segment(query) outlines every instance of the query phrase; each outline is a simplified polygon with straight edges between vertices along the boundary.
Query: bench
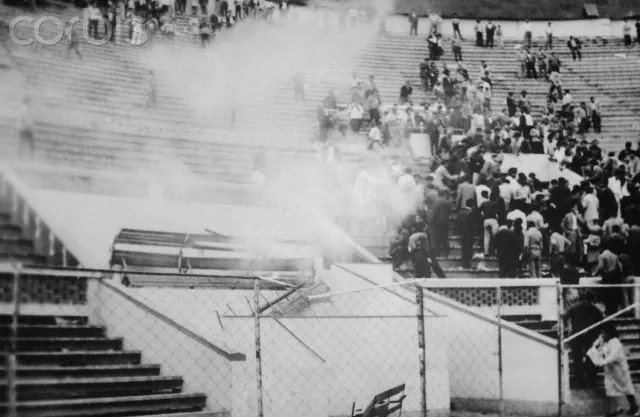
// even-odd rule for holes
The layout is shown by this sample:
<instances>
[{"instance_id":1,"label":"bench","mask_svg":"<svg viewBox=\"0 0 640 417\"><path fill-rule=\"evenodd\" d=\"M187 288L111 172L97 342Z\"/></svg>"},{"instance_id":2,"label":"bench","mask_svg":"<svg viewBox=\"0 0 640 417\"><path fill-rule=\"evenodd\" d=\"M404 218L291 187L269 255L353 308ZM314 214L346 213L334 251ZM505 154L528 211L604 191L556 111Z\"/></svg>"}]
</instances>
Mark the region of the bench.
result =
<instances>
[{"instance_id":1,"label":"bench","mask_svg":"<svg viewBox=\"0 0 640 417\"><path fill-rule=\"evenodd\" d=\"M352 405L351 417L385 417L397 412L401 412L403 401L407 395L404 395L405 383L373 396L375 397L364 410L355 408L355 401Z\"/></svg>"}]
</instances>

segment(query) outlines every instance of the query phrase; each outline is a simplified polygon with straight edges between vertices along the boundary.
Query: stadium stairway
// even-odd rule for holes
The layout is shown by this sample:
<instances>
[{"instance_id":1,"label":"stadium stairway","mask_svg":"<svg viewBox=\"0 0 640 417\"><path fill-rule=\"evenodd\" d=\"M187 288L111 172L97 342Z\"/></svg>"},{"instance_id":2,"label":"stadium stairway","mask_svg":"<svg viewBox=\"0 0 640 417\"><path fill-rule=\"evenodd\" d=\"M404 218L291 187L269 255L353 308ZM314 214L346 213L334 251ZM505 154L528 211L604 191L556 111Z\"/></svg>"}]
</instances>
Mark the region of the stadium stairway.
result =
<instances>
[{"instance_id":1,"label":"stadium stairway","mask_svg":"<svg viewBox=\"0 0 640 417\"><path fill-rule=\"evenodd\" d=\"M0 212L0 264L6 264L15 262L33 265L42 265L46 264L46 258L40 255L37 255L34 249L34 244L32 240L24 238L22 228L11 222L10 215L6 212Z\"/></svg>"},{"instance_id":2,"label":"stadium stairway","mask_svg":"<svg viewBox=\"0 0 640 417\"><path fill-rule=\"evenodd\" d=\"M70 316L20 315L18 319L16 349L15 387L17 402L17 415L21 417L88 416L162 415L176 417L213 417L219 414L205 411L207 397L203 394L182 392L183 380L178 376L162 376L160 364L142 364L142 352L123 350L123 339L107 336L107 331L104 327L93 325L84 316ZM12 316L0 315L0 346L2 353L0 392L0 414L8 415L7 393L8 352L10 347L12 331Z\"/></svg>"},{"instance_id":3,"label":"stadium stairway","mask_svg":"<svg viewBox=\"0 0 640 417\"><path fill-rule=\"evenodd\" d=\"M633 318L631 314L611 320L615 324L620 336L620 339L624 346L633 379L635 383L640 383L640 319ZM554 339L558 338L557 321L542 320L541 315L508 315L501 318ZM577 386L575 375L576 375L573 360L570 354L570 362L569 366L570 376L570 387L575 390L585 388ZM604 395L604 376L601 368L597 380L592 388L596 388L596 394ZM566 332L565 337L570 336Z\"/></svg>"}]
</instances>

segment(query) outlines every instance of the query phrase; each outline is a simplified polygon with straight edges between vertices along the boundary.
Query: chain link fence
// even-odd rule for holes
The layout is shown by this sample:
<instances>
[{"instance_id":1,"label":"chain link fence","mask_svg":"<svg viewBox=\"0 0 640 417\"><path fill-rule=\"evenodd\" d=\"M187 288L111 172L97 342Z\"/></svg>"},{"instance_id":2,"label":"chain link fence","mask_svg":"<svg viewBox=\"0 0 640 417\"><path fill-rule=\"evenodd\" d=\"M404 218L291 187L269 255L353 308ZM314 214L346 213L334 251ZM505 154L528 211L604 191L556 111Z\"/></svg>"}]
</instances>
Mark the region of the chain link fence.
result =
<instances>
[{"instance_id":1,"label":"chain link fence","mask_svg":"<svg viewBox=\"0 0 640 417\"><path fill-rule=\"evenodd\" d=\"M557 348L552 340L530 329L499 318L509 305L507 288L488 286L481 291L489 301L481 307L466 305L448 290L430 288L428 279L373 287L369 285L332 291L321 280L295 288L268 278L247 278L234 282L235 289L227 289L219 277L171 274L162 277L163 286L150 284L162 274L6 267L0 274L0 301L6 379L4 407L8 416L34 415L34 408L55 399L56 408L49 408L40 415L62 415L80 400L85 408L124 407L124 415L206 410L228 416L347 416L368 411L376 400L379 408L402 407L402 415L416 416L485 414L500 415L548 415L557 412ZM357 273L344 268L342 273L358 277Z\"/></svg>"}]
</instances>

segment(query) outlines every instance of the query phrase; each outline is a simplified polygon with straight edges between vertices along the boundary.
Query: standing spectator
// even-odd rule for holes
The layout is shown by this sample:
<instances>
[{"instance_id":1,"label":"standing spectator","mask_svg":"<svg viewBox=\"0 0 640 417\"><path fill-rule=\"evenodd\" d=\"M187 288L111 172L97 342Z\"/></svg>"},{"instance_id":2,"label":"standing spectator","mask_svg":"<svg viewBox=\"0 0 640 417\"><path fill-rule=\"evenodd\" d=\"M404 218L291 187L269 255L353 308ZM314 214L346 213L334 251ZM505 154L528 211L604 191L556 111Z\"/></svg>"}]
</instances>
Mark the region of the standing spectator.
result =
<instances>
[{"instance_id":1,"label":"standing spectator","mask_svg":"<svg viewBox=\"0 0 640 417\"><path fill-rule=\"evenodd\" d=\"M471 200L475 203L476 199L476 194L475 187L469 181L469 175L464 175L461 179L461 183L459 184L457 189L456 204L456 209L460 210L464 208L467 200ZM477 207L475 205L473 207Z\"/></svg>"},{"instance_id":2,"label":"standing spectator","mask_svg":"<svg viewBox=\"0 0 640 417\"><path fill-rule=\"evenodd\" d=\"M513 91L509 91L506 100L507 109L509 118L513 117L517 114L516 113L518 107L515 100Z\"/></svg>"},{"instance_id":3,"label":"standing spectator","mask_svg":"<svg viewBox=\"0 0 640 417\"><path fill-rule=\"evenodd\" d=\"M211 33L212 33L210 24L208 23L207 19L203 19L200 24L200 28L199 29L202 45L204 47L208 45L209 45L210 41Z\"/></svg>"},{"instance_id":4,"label":"standing spectator","mask_svg":"<svg viewBox=\"0 0 640 417\"><path fill-rule=\"evenodd\" d=\"M520 244L514 232L506 225L501 225L494 237L495 246L497 255L499 270L499 278L513 278L517 276L517 270L520 253Z\"/></svg>"},{"instance_id":5,"label":"standing spectator","mask_svg":"<svg viewBox=\"0 0 640 417\"><path fill-rule=\"evenodd\" d=\"M184 14L186 11L186 0L175 0L175 9L177 14Z\"/></svg>"},{"instance_id":6,"label":"standing spectator","mask_svg":"<svg viewBox=\"0 0 640 417\"><path fill-rule=\"evenodd\" d=\"M524 31L524 38L526 46L529 48L531 47L532 39L532 26L528 19L527 19L523 27Z\"/></svg>"},{"instance_id":7,"label":"standing spectator","mask_svg":"<svg viewBox=\"0 0 640 417\"><path fill-rule=\"evenodd\" d=\"M594 132L599 133L601 132L601 122L600 103L596 100L594 96L590 96L590 102L588 108L590 113L591 121L592 127L593 125Z\"/></svg>"},{"instance_id":8,"label":"standing spectator","mask_svg":"<svg viewBox=\"0 0 640 417\"><path fill-rule=\"evenodd\" d=\"M429 81L429 73L430 69L429 60L428 58L425 58L423 62L421 62L419 66L419 70L421 82L422 87L425 92L431 89L434 86L430 86Z\"/></svg>"},{"instance_id":9,"label":"standing spectator","mask_svg":"<svg viewBox=\"0 0 640 417\"><path fill-rule=\"evenodd\" d=\"M349 117L351 130L355 133L359 132L362 125L364 111L363 107L358 101L354 100L348 105L347 112Z\"/></svg>"},{"instance_id":10,"label":"standing spectator","mask_svg":"<svg viewBox=\"0 0 640 417\"><path fill-rule=\"evenodd\" d=\"M598 337L598 329L593 329L573 339L570 343L571 351L571 355L575 365L577 387L582 388L593 387L597 381L597 369L591 360L586 357L586 353ZM572 335L580 332L599 322L603 319L602 313L594 304L594 295L592 291L588 291L577 304L570 308L564 315L564 319L570 326Z\"/></svg>"},{"instance_id":11,"label":"standing spectator","mask_svg":"<svg viewBox=\"0 0 640 417\"><path fill-rule=\"evenodd\" d=\"M467 269L471 268L471 262L473 255L473 250L474 232L476 228L476 222L474 213L472 209L475 205L474 199L467 199L463 208L458 212L458 229L460 233L460 238L462 265L463 268Z\"/></svg>"},{"instance_id":12,"label":"standing spectator","mask_svg":"<svg viewBox=\"0 0 640 417\"><path fill-rule=\"evenodd\" d=\"M369 118L377 127L380 123L380 110L379 110L381 103L377 92L372 92L366 97L365 106L369 113Z\"/></svg>"},{"instance_id":13,"label":"standing spectator","mask_svg":"<svg viewBox=\"0 0 640 417\"><path fill-rule=\"evenodd\" d=\"M429 33L434 33L439 35L440 33L440 28L442 25L442 17L437 13L431 12L433 13L429 13Z\"/></svg>"},{"instance_id":14,"label":"standing spectator","mask_svg":"<svg viewBox=\"0 0 640 417\"><path fill-rule=\"evenodd\" d=\"M584 220L588 229L593 229L596 225L599 219L599 213L600 203L598 198L593 188L589 186L584 189L584 192L581 201L582 207L584 210L584 215L583 213Z\"/></svg>"},{"instance_id":15,"label":"standing spectator","mask_svg":"<svg viewBox=\"0 0 640 417\"><path fill-rule=\"evenodd\" d=\"M408 17L409 22L410 26L410 35L412 35L417 36L418 32L418 21L419 19L415 9L412 9Z\"/></svg>"},{"instance_id":16,"label":"standing spectator","mask_svg":"<svg viewBox=\"0 0 640 417\"><path fill-rule=\"evenodd\" d=\"M413 89L412 90L411 81L407 80L400 90L400 103L406 103L410 101Z\"/></svg>"},{"instance_id":17,"label":"standing spectator","mask_svg":"<svg viewBox=\"0 0 640 417\"><path fill-rule=\"evenodd\" d=\"M462 54L462 52L460 42L456 37L453 37L451 42L452 48L452 50L454 57L455 62L459 62L463 61Z\"/></svg>"},{"instance_id":18,"label":"standing spectator","mask_svg":"<svg viewBox=\"0 0 640 417\"><path fill-rule=\"evenodd\" d=\"M551 52L551 56L549 57L548 64L548 71L551 73L556 72L560 73L561 62L557 56L556 57L555 52Z\"/></svg>"},{"instance_id":19,"label":"standing spectator","mask_svg":"<svg viewBox=\"0 0 640 417\"><path fill-rule=\"evenodd\" d=\"M430 261L433 256L429 248L428 237L420 235L415 241L416 245L411 251L411 257L413 268L413 275L418 278L431 278L431 272Z\"/></svg>"},{"instance_id":20,"label":"standing spectator","mask_svg":"<svg viewBox=\"0 0 640 417\"><path fill-rule=\"evenodd\" d=\"M542 250L542 234L536 226L534 221L528 221L527 223L528 227L525 238L527 251L527 260L529 273L530 277L536 278L540 277L540 266Z\"/></svg>"},{"instance_id":21,"label":"standing spectator","mask_svg":"<svg viewBox=\"0 0 640 417\"><path fill-rule=\"evenodd\" d=\"M65 38L68 45L66 53L66 58L69 59L72 49L80 59L83 60L83 58L79 50L79 42L78 35L73 26L74 26L72 22L67 22L65 30Z\"/></svg>"},{"instance_id":22,"label":"standing spectator","mask_svg":"<svg viewBox=\"0 0 640 417\"><path fill-rule=\"evenodd\" d=\"M494 39L496 28L495 24L492 23L492 21L489 21L487 25L485 30L486 36L486 46L492 48L494 47Z\"/></svg>"},{"instance_id":23,"label":"standing spectator","mask_svg":"<svg viewBox=\"0 0 640 417\"><path fill-rule=\"evenodd\" d=\"M88 20L89 20L88 27L88 36L92 37L93 32L93 38L98 39L98 28L99 22L102 17L99 9L95 3L91 2L87 8Z\"/></svg>"},{"instance_id":24,"label":"standing spectator","mask_svg":"<svg viewBox=\"0 0 640 417\"><path fill-rule=\"evenodd\" d=\"M632 40L631 32L632 28L628 18L624 18L623 29L623 35L624 43L626 47L631 47L633 43Z\"/></svg>"},{"instance_id":25,"label":"standing spectator","mask_svg":"<svg viewBox=\"0 0 640 417\"><path fill-rule=\"evenodd\" d=\"M481 47L485 46L484 45L483 38L483 34L484 30L480 20L478 18L474 27L474 28L476 35L476 46Z\"/></svg>"},{"instance_id":26,"label":"standing spectator","mask_svg":"<svg viewBox=\"0 0 640 417\"><path fill-rule=\"evenodd\" d=\"M536 78L538 77L536 69L536 58L532 51L528 50L529 51L526 51L525 59L526 75L527 78Z\"/></svg>"},{"instance_id":27,"label":"standing spectator","mask_svg":"<svg viewBox=\"0 0 640 417\"><path fill-rule=\"evenodd\" d=\"M606 249L598 256L598 264L595 273L601 275L602 279L602 284L611 285L622 284L621 266L617 255L608 249ZM623 293L621 289L615 288L606 288L601 290L600 289L602 301L605 305L605 312L608 316L618 311L619 306L623 303Z\"/></svg>"},{"instance_id":28,"label":"standing spectator","mask_svg":"<svg viewBox=\"0 0 640 417\"><path fill-rule=\"evenodd\" d=\"M582 45L581 41L573 36L570 36L570 37L567 43L567 46L570 50L572 57L574 61L579 60L580 62L582 57L581 50Z\"/></svg>"},{"instance_id":29,"label":"standing spectator","mask_svg":"<svg viewBox=\"0 0 640 417\"><path fill-rule=\"evenodd\" d=\"M460 39L460 40L464 40L461 34L460 27L460 20L458 17L457 13L454 13L452 20L453 35L455 38L456 34Z\"/></svg>"},{"instance_id":30,"label":"standing spectator","mask_svg":"<svg viewBox=\"0 0 640 417\"><path fill-rule=\"evenodd\" d=\"M640 44L640 19L639 17L636 21L635 25L636 31L636 42Z\"/></svg>"},{"instance_id":31,"label":"standing spectator","mask_svg":"<svg viewBox=\"0 0 640 417\"><path fill-rule=\"evenodd\" d=\"M489 198L480 204L479 209L483 222L484 240L484 254L487 258L496 248L493 241L499 228L499 220L502 216L499 205L497 196L493 194L489 197L489 193L485 190L486 196L481 196L484 198Z\"/></svg>"},{"instance_id":32,"label":"standing spectator","mask_svg":"<svg viewBox=\"0 0 640 417\"><path fill-rule=\"evenodd\" d=\"M553 34L552 23L548 21L548 25L545 29L545 34L546 38L545 49L553 49Z\"/></svg>"},{"instance_id":33,"label":"standing spectator","mask_svg":"<svg viewBox=\"0 0 640 417\"><path fill-rule=\"evenodd\" d=\"M503 29L502 29L501 25L497 25L496 32L496 37L498 45L500 49L504 49Z\"/></svg>"},{"instance_id":34,"label":"standing spectator","mask_svg":"<svg viewBox=\"0 0 640 417\"><path fill-rule=\"evenodd\" d=\"M448 257L449 247L449 237L448 235L451 210L451 204L448 199L448 191L445 189L438 189L438 197L433 205L432 222L431 227L433 232L434 250L434 255Z\"/></svg>"},{"instance_id":35,"label":"standing spectator","mask_svg":"<svg viewBox=\"0 0 640 417\"><path fill-rule=\"evenodd\" d=\"M31 100L27 95L23 99L18 118L19 145L20 157L23 158L27 157L26 152L28 152L28 156L31 160L35 158L35 142L33 130L33 125L31 105Z\"/></svg>"},{"instance_id":36,"label":"standing spectator","mask_svg":"<svg viewBox=\"0 0 640 417\"><path fill-rule=\"evenodd\" d=\"M242 17L242 5L240 1L238 0L234 0L235 16L236 21L239 21Z\"/></svg>"},{"instance_id":37,"label":"standing spectator","mask_svg":"<svg viewBox=\"0 0 640 417\"><path fill-rule=\"evenodd\" d=\"M526 109L530 109L531 107L531 103L529 99L527 98L527 94L528 94L526 90L522 90L520 96L517 100L517 106L520 111L524 111Z\"/></svg>"}]
</instances>

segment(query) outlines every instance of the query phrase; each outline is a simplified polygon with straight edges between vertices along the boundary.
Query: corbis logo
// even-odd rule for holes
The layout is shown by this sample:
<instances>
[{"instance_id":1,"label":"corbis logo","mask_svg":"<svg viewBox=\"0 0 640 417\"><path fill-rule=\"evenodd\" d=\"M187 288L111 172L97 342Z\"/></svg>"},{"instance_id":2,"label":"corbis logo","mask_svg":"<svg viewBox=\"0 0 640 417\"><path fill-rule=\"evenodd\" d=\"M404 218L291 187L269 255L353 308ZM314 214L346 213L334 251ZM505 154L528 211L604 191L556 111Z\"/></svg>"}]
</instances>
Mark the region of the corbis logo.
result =
<instances>
[{"instance_id":1,"label":"corbis logo","mask_svg":"<svg viewBox=\"0 0 640 417\"><path fill-rule=\"evenodd\" d=\"M11 40L18 45L27 46L36 43L47 46L55 45L61 42L70 43L77 42L80 34L91 45L100 46L104 45L112 40L117 45L123 44L142 45L148 41L148 35L143 28L145 22L141 21L123 25L117 25L114 32L114 23L102 17L94 19L86 19L75 16L64 23L56 16L42 16L36 19L31 16L17 16L9 23L9 35ZM120 35L124 27L128 30L128 36ZM103 33L98 37L99 27L104 27ZM91 28L94 32L91 37Z\"/></svg>"}]
</instances>

